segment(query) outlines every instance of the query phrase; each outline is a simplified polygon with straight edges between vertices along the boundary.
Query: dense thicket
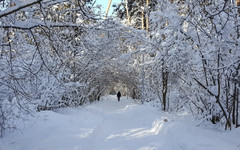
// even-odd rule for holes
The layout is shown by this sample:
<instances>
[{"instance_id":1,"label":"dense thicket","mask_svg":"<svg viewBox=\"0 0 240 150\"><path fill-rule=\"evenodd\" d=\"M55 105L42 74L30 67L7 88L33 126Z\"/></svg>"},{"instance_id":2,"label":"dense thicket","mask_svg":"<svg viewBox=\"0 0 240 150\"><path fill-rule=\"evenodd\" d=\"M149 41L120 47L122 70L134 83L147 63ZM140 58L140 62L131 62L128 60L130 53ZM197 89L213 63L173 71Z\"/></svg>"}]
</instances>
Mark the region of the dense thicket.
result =
<instances>
[{"instance_id":1,"label":"dense thicket","mask_svg":"<svg viewBox=\"0 0 240 150\"><path fill-rule=\"evenodd\" d=\"M179 1L171 2L162 0L159 4L156 11L151 14L151 27L152 45L151 49L156 49L157 56L153 58L155 62L150 65L152 71L149 78L152 84L153 94L158 90L157 94L163 105L163 110L170 109L179 109L184 103L191 110L193 114L199 114L208 120L215 124L220 122L225 125L225 128L232 128L232 125L239 126L238 120L239 106L239 53L239 14L238 9L235 4L230 2L221 0L217 1Z\"/></svg>"},{"instance_id":2,"label":"dense thicket","mask_svg":"<svg viewBox=\"0 0 240 150\"><path fill-rule=\"evenodd\" d=\"M225 125L225 129L239 126L238 120L239 106L239 71L240 67L239 60L239 39L240 35L239 30L239 10L237 2L220 0L216 1L209 1L203 0L198 1L178 0L176 1L162 0L155 3L154 8L151 4L147 9L144 1L134 1L134 5L129 0L129 11L133 20L131 26L138 28L141 26L133 23L144 24L142 26L146 27L146 18L149 17L149 31L146 35L148 39L143 40L145 50L144 55L145 60L144 67L144 87L142 91L147 96L141 97L148 101L155 100L160 101L162 109L166 111L178 110L182 108L187 108L195 115L199 115L210 121L214 124L220 123ZM142 18L143 22L139 21L139 16L133 15L136 10L135 4L145 12ZM128 16L120 14L125 14L126 8L122 7L125 11L117 9L120 19Z\"/></svg>"},{"instance_id":3,"label":"dense thicket","mask_svg":"<svg viewBox=\"0 0 240 150\"><path fill-rule=\"evenodd\" d=\"M171 1L167 0L152 1L147 8L145 1L128 1L128 7L131 20L130 24L124 25L126 17L124 3L117 8L119 18L124 20L112 19L101 20L100 15L96 13L96 8L91 5L91 1L82 1L78 0L64 1L35 0L22 3L15 1L15 6L0 12L0 36L0 126L1 136L8 129L13 129L32 112L48 109L77 106L98 100L105 94L111 93L116 85L125 86L124 93L143 102L153 102L166 111L175 111L186 109L195 115L216 124L224 125L227 130L239 126L238 120L239 116L240 56L239 46L240 42L239 8L235 4L224 0L212 1L200 0L196 1L186 0ZM139 26L149 24L148 31L142 30ZM143 16L137 11L140 6L143 10Z\"/></svg>"}]
</instances>

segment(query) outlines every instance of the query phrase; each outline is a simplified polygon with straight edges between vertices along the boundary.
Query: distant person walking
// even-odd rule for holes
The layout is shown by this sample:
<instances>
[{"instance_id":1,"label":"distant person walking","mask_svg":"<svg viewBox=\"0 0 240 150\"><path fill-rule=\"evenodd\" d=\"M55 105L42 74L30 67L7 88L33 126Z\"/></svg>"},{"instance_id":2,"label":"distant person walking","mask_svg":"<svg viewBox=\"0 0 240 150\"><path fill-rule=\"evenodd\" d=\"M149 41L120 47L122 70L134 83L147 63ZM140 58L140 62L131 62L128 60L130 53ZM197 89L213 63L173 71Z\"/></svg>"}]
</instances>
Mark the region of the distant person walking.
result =
<instances>
[{"instance_id":1,"label":"distant person walking","mask_svg":"<svg viewBox=\"0 0 240 150\"><path fill-rule=\"evenodd\" d=\"M121 94L120 91L117 93L118 101L120 101Z\"/></svg>"}]
</instances>

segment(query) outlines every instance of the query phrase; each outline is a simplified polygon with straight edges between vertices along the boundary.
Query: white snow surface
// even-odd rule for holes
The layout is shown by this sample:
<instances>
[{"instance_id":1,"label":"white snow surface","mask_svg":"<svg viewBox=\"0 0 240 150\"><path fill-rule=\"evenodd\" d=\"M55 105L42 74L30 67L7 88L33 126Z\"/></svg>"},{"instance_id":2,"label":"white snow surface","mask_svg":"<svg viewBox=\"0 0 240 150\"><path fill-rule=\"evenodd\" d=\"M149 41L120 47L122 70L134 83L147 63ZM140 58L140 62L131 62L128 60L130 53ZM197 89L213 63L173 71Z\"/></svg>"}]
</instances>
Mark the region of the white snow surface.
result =
<instances>
[{"instance_id":1,"label":"white snow surface","mask_svg":"<svg viewBox=\"0 0 240 150\"><path fill-rule=\"evenodd\" d=\"M216 131L215 129L209 128L199 127L199 121L194 120L191 116L186 113L180 113L170 114L162 112L151 106L146 104L143 105L133 100L123 97L120 102L118 102L116 96L103 97L102 101L90 104L77 108L66 108L55 111L43 111L38 113L38 119L34 118L26 122L25 126L21 128L22 133L13 133L5 136L4 138L0 139L0 150L240 150L240 129L235 129L231 131ZM166 122L163 120L165 119L169 120Z\"/></svg>"}]
</instances>

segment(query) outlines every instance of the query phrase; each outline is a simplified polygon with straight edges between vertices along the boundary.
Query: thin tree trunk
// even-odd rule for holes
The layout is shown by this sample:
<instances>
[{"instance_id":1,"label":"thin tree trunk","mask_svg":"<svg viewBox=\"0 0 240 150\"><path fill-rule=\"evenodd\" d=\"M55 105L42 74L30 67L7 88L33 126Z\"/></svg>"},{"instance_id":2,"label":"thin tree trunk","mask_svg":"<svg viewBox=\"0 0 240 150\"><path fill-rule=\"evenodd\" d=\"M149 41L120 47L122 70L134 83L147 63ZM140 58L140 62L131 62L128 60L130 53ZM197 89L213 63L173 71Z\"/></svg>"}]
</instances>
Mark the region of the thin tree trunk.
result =
<instances>
[{"instance_id":1,"label":"thin tree trunk","mask_svg":"<svg viewBox=\"0 0 240 150\"><path fill-rule=\"evenodd\" d=\"M129 26L130 24L130 19L128 7L128 0L125 0L125 7L127 16L128 24Z\"/></svg>"},{"instance_id":2,"label":"thin tree trunk","mask_svg":"<svg viewBox=\"0 0 240 150\"><path fill-rule=\"evenodd\" d=\"M232 107L232 123L235 124L236 122L236 118L235 114L236 108L236 98L237 94L236 96L237 89L236 91L237 86L236 88L236 83L234 83L234 93Z\"/></svg>"},{"instance_id":3,"label":"thin tree trunk","mask_svg":"<svg viewBox=\"0 0 240 150\"><path fill-rule=\"evenodd\" d=\"M236 94L236 128L240 126L238 122L239 112L238 114L239 110L239 89L237 89Z\"/></svg>"},{"instance_id":4,"label":"thin tree trunk","mask_svg":"<svg viewBox=\"0 0 240 150\"><path fill-rule=\"evenodd\" d=\"M111 6L112 0L109 0L108 6L106 12L106 14L104 18L105 20L107 18L110 6Z\"/></svg>"},{"instance_id":5,"label":"thin tree trunk","mask_svg":"<svg viewBox=\"0 0 240 150\"><path fill-rule=\"evenodd\" d=\"M240 0L236 0L236 5L239 6L240 6ZM240 8L238 8L238 13L240 13Z\"/></svg>"},{"instance_id":6,"label":"thin tree trunk","mask_svg":"<svg viewBox=\"0 0 240 150\"><path fill-rule=\"evenodd\" d=\"M163 85L162 90L163 104L163 110L166 111L167 98L168 86L168 71L166 70L164 65L165 65L163 61L162 68L162 87Z\"/></svg>"},{"instance_id":7,"label":"thin tree trunk","mask_svg":"<svg viewBox=\"0 0 240 150\"><path fill-rule=\"evenodd\" d=\"M141 16L142 20L141 19L142 24L141 22L142 28L142 30L146 29L144 27L144 10L142 8L141 12Z\"/></svg>"},{"instance_id":8,"label":"thin tree trunk","mask_svg":"<svg viewBox=\"0 0 240 150\"><path fill-rule=\"evenodd\" d=\"M143 52L142 57L142 96L141 94L142 98L141 99L143 100L141 100L143 104L145 100L145 70L144 72L145 68L144 63L145 63L144 56L145 58L144 54Z\"/></svg>"},{"instance_id":9,"label":"thin tree trunk","mask_svg":"<svg viewBox=\"0 0 240 150\"><path fill-rule=\"evenodd\" d=\"M149 4L149 0L146 0L146 5L147 9L146 13L147 11L146 16L146 30L149 31L149 19L148 18L149 12L148 8Z\"/></svg>"},{"instance_id":10,"label":"thin tree trunk","mask_svg":"<svg viewBox=\"0 0 240 150\"><path fill-rule=\"evenodd\" d=\"M236 5L239 6L240 6L240 0L236 0Z\"/></svg>"}]
</instances>

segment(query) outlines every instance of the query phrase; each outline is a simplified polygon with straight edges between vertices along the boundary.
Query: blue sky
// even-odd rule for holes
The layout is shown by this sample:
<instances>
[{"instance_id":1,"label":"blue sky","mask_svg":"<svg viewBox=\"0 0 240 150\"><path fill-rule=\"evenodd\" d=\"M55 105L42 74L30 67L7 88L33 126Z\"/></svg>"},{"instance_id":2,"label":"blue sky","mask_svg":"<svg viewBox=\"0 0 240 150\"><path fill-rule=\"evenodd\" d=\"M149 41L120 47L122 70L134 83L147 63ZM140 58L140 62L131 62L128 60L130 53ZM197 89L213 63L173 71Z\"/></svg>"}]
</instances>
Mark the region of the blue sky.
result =
<instances>
[{"instance_id":1,"label":"blue sky","mask_svg":"<svg viewBox=\"0 0 240 150\"><path fill-rule=\"evenodd\" d=\"M98 4L102 5L102 10L104 13L105 15L105 11L106 12L109 1L110 0L96 0L96 4ZM112 0L111 6L108 14L109 17L112 13L113 9L112 5L114 4L118 4L122 1L120 0Z\"/></svg>"}]
</instances>

